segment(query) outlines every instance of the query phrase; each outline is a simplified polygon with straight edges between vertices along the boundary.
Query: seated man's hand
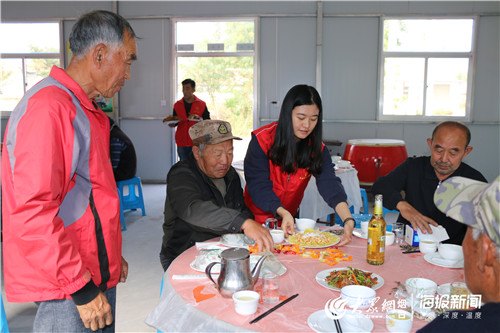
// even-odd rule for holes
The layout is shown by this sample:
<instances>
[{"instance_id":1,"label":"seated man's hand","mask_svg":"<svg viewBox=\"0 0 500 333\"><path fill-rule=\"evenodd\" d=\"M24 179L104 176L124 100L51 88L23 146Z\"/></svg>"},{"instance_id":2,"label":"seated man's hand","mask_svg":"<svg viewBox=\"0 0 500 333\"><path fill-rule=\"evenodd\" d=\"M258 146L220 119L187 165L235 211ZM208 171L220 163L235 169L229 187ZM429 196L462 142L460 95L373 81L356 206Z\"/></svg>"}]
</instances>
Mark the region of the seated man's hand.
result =
<instances>
[{"instance_id":1,"label":"seated man's hand","mask_svg":"<svg viewBox=\"0 0 500 333\"><path fill-rule=\"evenodd\" d=\"M412 226L415 230L420 229L425 235L427 232L432 235L432 230L429 224L431 224L436 227L439 224L432 219L422 214L418 211L406 201L401 201L397 204L397 208L405 219L410 222Z\"/></svg>"},{"instance_id":2,"label":"seated man's hand","mask_svg":"<svg viewBox=\"0 0 500 333\"><path fill-rule=\"evenodd\" d=\"M259 223L251 219L246 219L241 228L246 236L254 240L258 245L260 252L264 249L268 250L272 252L274 249L274 245L272 237L268 229L263 226Z\"/></svg>"},{"instance_id":3,"label":"seated man's hand","mask_svg":"<svg viewBox=\"0 0 500 333\"><path fill-rule=\"evenodd\" d=\"M107 299L102 290L93 300L86 304L82 305L77 305L78 310L81 318L86 328L90 328L93 332L103 328L108 325L112 324L113 320L113 316L111 311L111 307L107 300Z\"/></svg>"}]
</instances>

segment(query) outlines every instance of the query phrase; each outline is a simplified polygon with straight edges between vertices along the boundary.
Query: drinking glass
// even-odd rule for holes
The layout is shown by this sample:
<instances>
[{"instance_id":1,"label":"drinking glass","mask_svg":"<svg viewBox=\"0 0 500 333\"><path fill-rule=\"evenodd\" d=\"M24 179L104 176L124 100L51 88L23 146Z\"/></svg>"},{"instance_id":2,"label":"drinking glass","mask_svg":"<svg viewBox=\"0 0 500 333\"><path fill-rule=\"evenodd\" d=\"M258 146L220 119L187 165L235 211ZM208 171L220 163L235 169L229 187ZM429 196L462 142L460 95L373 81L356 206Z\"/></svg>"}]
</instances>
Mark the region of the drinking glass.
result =
<instances>
[{"instance_id":1,"label":"drinking glass","mask_svg":"<svg viewBox=\"0 0 500 333\"><path fill-rule=\"evenodd\" d=\"M267 273L262 276L263 282L263 301L267 303L277 303L279 300L279 285L280 279L279 275L278 275L274 273Z\"/></svg>"},{"instance_id":2,"label":"drinking glass","mask_svg":"<svg viewBox=\"0 0 500 333\"><path fill-rule=\"evenodd\" d=\"M392 225L392 231L394 232L395 236L395 242L396 244L400 244L403 243L404 239L404 223L400 222L397 222Z\"/></svg>"}]
</instances>

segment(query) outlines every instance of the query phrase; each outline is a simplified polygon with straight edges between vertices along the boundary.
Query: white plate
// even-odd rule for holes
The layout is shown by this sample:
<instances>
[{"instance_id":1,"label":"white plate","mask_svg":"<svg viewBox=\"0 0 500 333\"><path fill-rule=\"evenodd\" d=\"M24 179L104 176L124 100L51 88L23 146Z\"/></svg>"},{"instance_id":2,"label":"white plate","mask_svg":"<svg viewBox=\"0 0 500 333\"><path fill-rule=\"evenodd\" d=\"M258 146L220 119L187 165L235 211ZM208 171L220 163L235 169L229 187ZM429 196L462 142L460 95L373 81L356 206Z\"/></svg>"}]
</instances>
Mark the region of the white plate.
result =
<instances>
[{"instance_id":1,"label":"white plate","mask_svg":"<svg viewBox=\"0 0 500 333\"><path fill-rule=\"evenodd\" d=\"M340 291L341 290L328 284L327 280L326 282L326 277L329 276L330 272L334 271L347 270L347 268L335 268L331 269L328 269L317 273L316 277L316 281L322 286L328 289L336 291ZM384 282L384 279L376 273L372 273L372 276L377 278L378 280L377 284L376 284L371 288L375 290L376 290L383 286ZM362 270L360 270L366 272L368 271Z\"/></svg>"},{"instance_id":2,"label":"white plate","mask_svg":"<svg viewBox=\"0 0 500 333\"><path fill-rule=\"evenodd\" d=\"M170 120L172 121L167 121L166 124L168 125L175 124L179 123L179 120Z\"/></svg>"},{"instance_id":3,"label":"white plate","mask_svg":"<svg viewBox=\"0 0 500 333\"><path fill-rule=\"evenodd\" d=\"M437 289L437 293L442 296L451 294L450 293L450 289L451 283L447 283L445 284L439 285Z\"/></svg>"},{"instance_id":4,"label":"white plate","mask_svg":"<svg viewBox=\"0 0 500 333\"><path fill-rule=\"evenodd\" d=\"M367 317L363 314L359 312L354 312L350 310L345 310L349 317L345 316L339 319L343 332L372 332L374 325L371 319ZM337 332L334 321L326 315L325 310L320 310L315 312L309 316L307 322L310 328L316 332L321 333L333 333ZM351 317L356 315L356 318Z\"/></svg>"},{"instance_id":5,"label":"white plate","mask_svg":"<svg viewBox=\"0 0 500 333\"><path fill-rule=\"evenodd\" d=\"M196 259L190 263L190 267L194 270L198 271L199 272L205 272L205 268L209 265L203 265L203 267L198 266L196 263ZM251 254L250 257L250 270L252 270L257 263L258 261L261 257L260 255L255 255ZM272 272L266 267L265 261L264 263L259 274L261 278L263 274ZM219 274L220 272L221 265L213 265L215 266L211 269L211 273L215 274ZM287 271L287 269L282 263L280 269L280 270L275 273L281 276L282 275Z\"/></svg>"},{"instance_id":6,"label":"white plate","mask_svg":"<svg viewBox=\"0 0 500 333\"><path fill-rule=\"evenodd\" d=\"M200 121L204 119L192 119L188 118L189 121L199 122Z\"/></svg>"},{"instance_id":7,"label":"white plate","mask_svg":"<svg viewBox=\"0 0 500 333\"><path fill-rule=\"evenodd\" d=\"M463 268L464 266L464 259L453 262L447 260L441 257L438 252L434 252L436 253L429 253L424 256L424 259L428 262L437 266L448 268Z\"/></svg>"},{"instance_id":8,"label":"white plate","mask_svg":"<svg viewBox=\"0 0 500 333\"><path fill-rule=\"evenodd\" d=\"M225 234L220 237L220 243L227 246L232 247L243 247L247 248L249 244L250 245L256 244L255 243L255 241L243 234Z\"/></svg>"},{"instance_id":9,"label":"white plate","mask_svg":"<svg viewBox=\"0 0 500 333\"><path fill-rule=\"evenodd\" d=\"M353 229L353 233L352 234L357 237L364 239L367 239L367 234L363 234L360 229Z\"/></svg>"}]
</instances>

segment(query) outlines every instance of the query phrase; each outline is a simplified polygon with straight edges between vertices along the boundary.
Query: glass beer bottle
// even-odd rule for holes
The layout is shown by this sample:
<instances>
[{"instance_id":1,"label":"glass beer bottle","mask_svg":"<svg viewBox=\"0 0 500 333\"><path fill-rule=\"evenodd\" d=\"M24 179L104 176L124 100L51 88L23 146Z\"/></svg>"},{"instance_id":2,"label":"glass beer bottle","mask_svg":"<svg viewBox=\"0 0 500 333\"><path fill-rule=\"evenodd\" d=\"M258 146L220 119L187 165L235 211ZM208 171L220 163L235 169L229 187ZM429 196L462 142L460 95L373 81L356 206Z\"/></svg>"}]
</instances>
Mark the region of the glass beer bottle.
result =
<instances>
[{"instance_id":1,"label":"glass beer bottle","mask_svg":"<svg viewBox=\"0 0 500 333\"><path fill-rule=\"evenodd\" d=\"M374 265L380 265L384 263L385 255L385 239L386 223L383 217L383 207L382 203L383 197L380 193L375 196L375 201L373 215L370 221L368 226L367 251L367 263Z\"/></svg>"}]
</instances>

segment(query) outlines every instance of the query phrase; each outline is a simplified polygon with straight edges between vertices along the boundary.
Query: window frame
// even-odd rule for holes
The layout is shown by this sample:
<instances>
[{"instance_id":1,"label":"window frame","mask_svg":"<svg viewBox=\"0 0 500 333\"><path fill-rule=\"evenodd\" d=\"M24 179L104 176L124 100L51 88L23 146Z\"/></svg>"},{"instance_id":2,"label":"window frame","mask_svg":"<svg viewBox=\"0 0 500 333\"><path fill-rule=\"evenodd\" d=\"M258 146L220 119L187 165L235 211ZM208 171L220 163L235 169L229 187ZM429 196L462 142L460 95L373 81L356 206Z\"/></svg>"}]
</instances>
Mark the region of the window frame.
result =
<instances>
[{"instance_id":1,"label":"window frame","mask_svg":"<svg viewBox=\"0 0 500 333\"><path fill-rule=\"evenodd\" d=\"M17 59L21 60L23 71L22 75L23 77L23 94L27 93L26 78L27 73L26 64L26 59L58 59L61 67L64 66L64 57L65 53L63 35L63 24L62 20L48 20L26 21L22 21L2 21L2 23L7 24L33 24L54 23L58 24L59 52L53 53L0 53L0 59ZM3 113L7 112L9 115L12 110L0 110ZM68 46L69 49L69 43Z\"/></svg>"},{"instance_id":2,"label":"window frame","mask_svg":"<svg viewBox=\"0 0 500 333\"><path fill-rule=\"evenodd\" d=\"M479 15L453 16L386 16L384 15L380 17L379 28L379 56L378 105L377 120L397 121L424 122L430 121L435 122L452 119L467 122L471 120L472 113L474 82L475 82L478 20L479 20ZM471 50L468 52L421 52L384 51L384 24L385 20L431 20L444 19L448 20L459 19L472 19L472 33ZM440 58L469 59L469 65L467 83L467 90L465 108L465 116L431 116L425 115L427 104L427 95L428 65L429 59L438 59ZM422 115L384 115L384 84L385 60L388 58L416 58L424 60L424 73L423 96Z\"/></svg>"}]
</instances>

